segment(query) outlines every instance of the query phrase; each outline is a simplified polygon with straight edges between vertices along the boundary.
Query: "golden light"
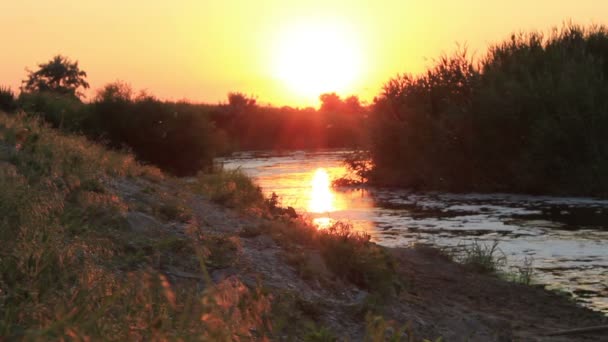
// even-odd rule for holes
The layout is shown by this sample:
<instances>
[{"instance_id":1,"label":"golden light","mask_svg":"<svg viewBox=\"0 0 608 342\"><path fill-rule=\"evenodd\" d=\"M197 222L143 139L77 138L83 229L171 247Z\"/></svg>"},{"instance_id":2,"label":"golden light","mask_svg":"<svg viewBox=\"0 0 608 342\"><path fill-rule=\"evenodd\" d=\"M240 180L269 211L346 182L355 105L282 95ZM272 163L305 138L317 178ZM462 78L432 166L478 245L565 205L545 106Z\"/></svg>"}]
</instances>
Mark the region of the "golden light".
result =
<instances>
[{"instance_id":1,"label":"golden light","mask_svg":"<svg viewBox=\"0 0 608 342\"><path fill-rule=\"evenodd\" d=\"M332 92L342 93L353 90L349 89L360 74L361 62L361 54L359 50L356 37L354 33L336 22L320 23L316 21L294 26L284 32L283 36L279 39L275 54L275 73L291 90L301 96L312 98L317 98L321 93Z\"/></svg>"},{"instance_id":2,"label":"golden light","mask_svg":"<svg viewBox=\"0 0 608 342\"><path fill-rule=\"evenodd\" d=\"M335 200L331 189L329 176L326 170L322 168L320 168L315 171L311 184L312 188L311 189L310 199L308 211L312 213L327 213L335 210L333 201Z\"/></svg>"}]
</instances>

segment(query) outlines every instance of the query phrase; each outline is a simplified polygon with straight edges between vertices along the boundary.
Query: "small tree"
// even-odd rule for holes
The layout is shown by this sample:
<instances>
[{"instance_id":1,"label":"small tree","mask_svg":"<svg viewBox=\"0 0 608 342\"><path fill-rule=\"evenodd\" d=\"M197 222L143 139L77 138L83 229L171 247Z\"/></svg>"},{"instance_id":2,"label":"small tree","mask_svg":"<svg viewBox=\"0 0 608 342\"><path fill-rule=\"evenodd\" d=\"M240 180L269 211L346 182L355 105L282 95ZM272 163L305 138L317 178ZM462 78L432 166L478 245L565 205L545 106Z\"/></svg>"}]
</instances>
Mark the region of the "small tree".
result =
<instances>
[{"instance_id":1,"label":"small tree","mask_svg":"<svg viewBox=\"0 0 608 342\"><path fill-rule=\"evenodd\" d=\"M22 90L26 92L50 92L77 97L84 96L79 90L81 88L85 89L89 88L89 84L85 79L87 75L85 71L79 70L78 61L72 62L69 58L59 55L57 55L47 63L37 65L40 68L36 71L29 71L28 79L23 81Z\"/></svg>"}]
</instances>

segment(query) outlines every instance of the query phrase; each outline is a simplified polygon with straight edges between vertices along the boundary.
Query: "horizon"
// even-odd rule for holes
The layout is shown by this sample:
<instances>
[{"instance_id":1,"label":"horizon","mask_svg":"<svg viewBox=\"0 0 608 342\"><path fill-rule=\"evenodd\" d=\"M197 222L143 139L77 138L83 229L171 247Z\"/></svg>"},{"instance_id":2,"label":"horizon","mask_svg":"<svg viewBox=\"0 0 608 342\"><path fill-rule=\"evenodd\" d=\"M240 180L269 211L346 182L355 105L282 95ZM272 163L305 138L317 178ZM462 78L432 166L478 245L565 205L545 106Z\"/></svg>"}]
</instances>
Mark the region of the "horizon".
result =
<instances>
[{"instance_id":1,"label":"horizon","mask_svg":"<svg viewBox=\"0 0 608 342\"><path fill-rule=\"evenodd\" d=\"M507 4L490 4L477 0L446 3L438 0L420 4L389 1L371 5L363 1L314 1L296 4L270 0L253 3L236 1L202 4L191 1L181 1L177 4L138 0L125 4L115 0L82 4L72 0L61 0L50 3L31 0L0 5L0 29L13 34L6 36L5 46L12 46L11 53L0 56L0 84L17 91L30 70L60 54L78 62L81 69L87 72L91 88L85 92L88 101L103 85L119 80L130 84L134 91L144 90L163 100L213 104L225 102L228 92L237 92L256 97L260 105L300 107L318 107L320 93L335 92L343 97L355 95L368 104L380 92L382 85L391 78L403 73L421 74L439 54L453 52L458 44L466 45L472 54L482 57L489 46L507 38L516 31L547 31L566 22L583 25L601 24L602 13L608 13L608 4L598 4L591 0L560 4L544 0L531 4L520 0Z\"/></svg>"}]
</instances>

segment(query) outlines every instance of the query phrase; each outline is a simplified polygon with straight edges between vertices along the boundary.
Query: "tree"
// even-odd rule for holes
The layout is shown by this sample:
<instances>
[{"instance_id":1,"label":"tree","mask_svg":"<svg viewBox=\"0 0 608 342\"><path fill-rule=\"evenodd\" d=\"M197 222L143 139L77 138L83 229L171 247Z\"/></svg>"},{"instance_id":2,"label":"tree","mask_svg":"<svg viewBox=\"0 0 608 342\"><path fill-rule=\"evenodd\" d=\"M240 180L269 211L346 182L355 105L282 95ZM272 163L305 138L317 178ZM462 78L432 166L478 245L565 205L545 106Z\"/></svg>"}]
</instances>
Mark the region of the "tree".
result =
<instances>
[{"instance_id":1,"label":"tree","mask_svg":"<svg viewBox=\"0 0 608 342\"><path fill-rule=\"evenodd\" d=\"M255 108L257 100L253 97L249 97L242 93L238 92L230 92L228 95L228 105L232 112L235 112L239 114L245 112L250 109Z\"/></svg>"},{"instance_id":2,"label":"tree","mask_svg":"<svg viewBox=\"0 0 608 342\"><path fill-rule=\"evenodd\" d=\"M320 95L319 98L321 102L321 106L320 110L323 112L337 112L341 110L344 104L342 100L339 95L335 93L325 93Z\"/></svg>"},{"instance_id":3,"label":"tree","mask_svg":"<svg viewBox=\"0 0 608 342\"><path fill-rule=\"evenodd\" d=\"M129 84L121 81L115 81L115 82L107 84L101 89L97 91L97 94L95 100L97 102L130 102L133 98L133 90Z\"/></svg>"},{"instance_id":4,"label":"tree","mask_svg":"<svg viewBox=\"0 0 608 342\"><path fill-rule=\"evenodd\" d=\"M80 69L77 61L72 62L69 58L59 55L57 55L47 63L37 65L40 68L36 71L29 71L28 79L23 81L22 89L26 92L50 92L77 97L84 96L79 90L80 88L87 89L89 85L85 78L87 76L86 72Z\"/></svg>"}]
</instances>

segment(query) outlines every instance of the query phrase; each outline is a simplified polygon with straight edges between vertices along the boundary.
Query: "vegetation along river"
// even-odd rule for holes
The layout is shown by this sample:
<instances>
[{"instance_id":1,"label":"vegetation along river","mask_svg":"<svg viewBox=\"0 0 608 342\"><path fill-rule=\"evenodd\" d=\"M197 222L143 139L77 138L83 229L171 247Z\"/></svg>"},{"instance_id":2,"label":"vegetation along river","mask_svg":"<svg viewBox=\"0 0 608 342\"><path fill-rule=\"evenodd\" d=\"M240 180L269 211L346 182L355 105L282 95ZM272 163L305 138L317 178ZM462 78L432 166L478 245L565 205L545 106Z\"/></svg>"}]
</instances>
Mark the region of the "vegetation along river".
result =
<instances>
[{"instance_id":1,"label":"vegetation along river","mask_svg":"<svg viewBox=\"0 0 608 342\"><path fill-rule=\"evenodd\" d=\"M283 206L290 206L310 217L321 229L338 220L351 223L356 229L368 232L376 243L391 247L407 246L416 243L428 243L444 248L457 248L475 243L489 246L498 240L499 254L506 257L505 270L515 270L530 262L533 269L533 283L546 285L550 289L567 292L583 305L608 314L608 200L587 198L554 197L505 194L457 194L437 192L422 193L399 189L333 189L330 182L349 173L342 162L345 151L329 151L315 152L292 151L284 153L244 152L220 160L226 169L239 169L255 179L267 196L276 192Z\"/></svg>"}]
</instances>

